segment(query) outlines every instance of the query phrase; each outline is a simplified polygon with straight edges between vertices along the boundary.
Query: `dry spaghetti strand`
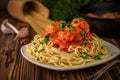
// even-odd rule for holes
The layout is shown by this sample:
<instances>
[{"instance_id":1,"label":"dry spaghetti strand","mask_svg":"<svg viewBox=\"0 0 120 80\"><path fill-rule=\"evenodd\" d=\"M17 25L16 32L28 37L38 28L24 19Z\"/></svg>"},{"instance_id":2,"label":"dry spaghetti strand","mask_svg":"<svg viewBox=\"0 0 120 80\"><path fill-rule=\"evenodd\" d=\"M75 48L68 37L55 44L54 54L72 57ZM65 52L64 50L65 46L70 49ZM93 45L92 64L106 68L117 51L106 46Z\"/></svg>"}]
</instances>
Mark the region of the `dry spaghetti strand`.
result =
<instances>
[{"instance_id":1,"label":"dry spaghetti strand","mask_svg":"<svg viewBox=\"0 0 120 80\"><path fill-rule=\"evenodd\" d=\"M29 23L36 33L40 35L44 33L46 26L52 22L52 20L45 18L33 10L32 9L29 13L25 13L25 18L28 23Z\"/></svg>"}]
</instances>

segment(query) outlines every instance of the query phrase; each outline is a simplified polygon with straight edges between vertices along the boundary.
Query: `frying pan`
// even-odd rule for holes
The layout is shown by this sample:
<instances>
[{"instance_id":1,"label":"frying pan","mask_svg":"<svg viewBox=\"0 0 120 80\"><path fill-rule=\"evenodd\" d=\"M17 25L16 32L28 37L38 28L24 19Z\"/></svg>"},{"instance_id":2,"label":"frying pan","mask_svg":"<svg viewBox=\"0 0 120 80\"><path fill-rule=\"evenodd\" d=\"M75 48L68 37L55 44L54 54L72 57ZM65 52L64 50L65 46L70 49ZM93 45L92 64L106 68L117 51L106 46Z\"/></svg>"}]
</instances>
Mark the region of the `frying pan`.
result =
<instances>
[{"instance_id":1,"label":"frying pan","mask_svg":"<svg viewBox=\"0 0 120 80\"><path fill-rule=\"evenodd\" d=\"M89 23L91 27L89 28L91 28L91 32L93 32L97 34L99 36L109 37L120 38L120 19L114 19L102 18L98 18L92 17L85 15L88 13L93 13L97 15L98 15L108 12L116 12L120 13L120 1L116 1L118 2L104 2L100 3L92 4L87 5L80 8L78 10L80 14L80 16L81 16L85 19L86 19L88 23Z\"/></svg>"}]
</instances>

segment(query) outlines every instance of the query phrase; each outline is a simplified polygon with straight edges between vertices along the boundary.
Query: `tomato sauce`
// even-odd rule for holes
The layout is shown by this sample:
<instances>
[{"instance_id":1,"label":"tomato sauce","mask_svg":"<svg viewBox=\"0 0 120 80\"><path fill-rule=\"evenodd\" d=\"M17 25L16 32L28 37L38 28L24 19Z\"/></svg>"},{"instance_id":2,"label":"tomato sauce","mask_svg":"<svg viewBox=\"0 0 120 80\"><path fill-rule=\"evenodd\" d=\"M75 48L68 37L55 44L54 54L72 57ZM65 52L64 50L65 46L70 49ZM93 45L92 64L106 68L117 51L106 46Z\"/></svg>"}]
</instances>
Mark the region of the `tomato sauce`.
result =
<instances>
[{"instance_id":1,"label":"tomato sauce","mask_svg":"<svg viewBox=\"0 0 120 80\"><path fill-rule=\"evenodd\" d=\"M80 44L84 41L87 41L89 38L91 33L90 32L90 27L88 23L83 19L79 20L80 19L77 18L73 19L70 23L69 25L69 23L65 23L65 26L61 26L63 27L62 30L60 28L61 22L54 22L51 24L47 26L45 34L50 34L50 39L56 46L57 44L57 47L61 50L66 50L70 47L68 46L75 45L82 45ZM89 48L90 48L90 44L87 44Z\"/></svg>"}]
</instances>

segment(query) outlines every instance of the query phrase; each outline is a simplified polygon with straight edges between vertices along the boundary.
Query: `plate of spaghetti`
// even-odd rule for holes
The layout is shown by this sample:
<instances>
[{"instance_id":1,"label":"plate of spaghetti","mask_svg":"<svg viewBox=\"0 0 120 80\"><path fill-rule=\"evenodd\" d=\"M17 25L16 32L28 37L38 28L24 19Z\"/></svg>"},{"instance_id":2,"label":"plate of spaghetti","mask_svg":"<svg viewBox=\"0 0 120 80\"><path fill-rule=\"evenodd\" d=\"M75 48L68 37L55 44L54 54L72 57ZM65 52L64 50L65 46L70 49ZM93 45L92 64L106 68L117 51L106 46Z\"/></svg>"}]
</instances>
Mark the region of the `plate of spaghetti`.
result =
<instances>
[{"instance_id":1,"label":"plate of spaghetti","mask_svg":"<svg viewBox=\"0 0 120 80\"><path fill-rule=\"evenodd\" d=\"M32 63L42 67L54 70L61 71L73 70L86 68L102 64L111 60L118 56L120 52L119 48L108 42L103 40L100 38L95 34L91 32L90 31L90 27L86 20L81 17L77 18L75 18L70 22L60 21L56 21L52 23L47 26L44 34L42 35L35 35L32 41L28 44L21 47L21 52L22 54L25 58L26 59Z\"/></svg>"}]
</instances>

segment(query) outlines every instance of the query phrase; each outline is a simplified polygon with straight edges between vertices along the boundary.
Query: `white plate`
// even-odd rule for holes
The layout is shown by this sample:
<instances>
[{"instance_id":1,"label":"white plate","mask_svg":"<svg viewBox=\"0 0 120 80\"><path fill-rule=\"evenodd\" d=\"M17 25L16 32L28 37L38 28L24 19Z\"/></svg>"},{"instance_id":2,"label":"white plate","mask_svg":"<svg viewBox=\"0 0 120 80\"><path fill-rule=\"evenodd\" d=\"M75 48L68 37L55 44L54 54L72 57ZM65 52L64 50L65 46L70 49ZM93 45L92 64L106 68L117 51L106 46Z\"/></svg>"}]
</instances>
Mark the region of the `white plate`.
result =
<instances>
[{"instance_id":1,"label":"white plate","mask_svg":"<svg viewBox=\"0 0 120 80\"><path fill-rule=\"evenodd\" d=\"M41 67L47 68L52 70L63 71L74 70L78 69L82 69L86 68L91 67L102 64L111 60L118 56L120 53L120 49L115 46L112 44L108 42L103 40L103 44L108 47L108 49L112 54L112 56L106 59L97 61L93 63L88 63L84 65L80 65L69 67L58 67L53 65L47 64L42 64L36 61L29 56L29 53L26 52L26 46L30 44L25 45L22 47L21 48L21 52L25 59L26 59L32 63L37 65Z\"/></svg>"}]
</instances>

